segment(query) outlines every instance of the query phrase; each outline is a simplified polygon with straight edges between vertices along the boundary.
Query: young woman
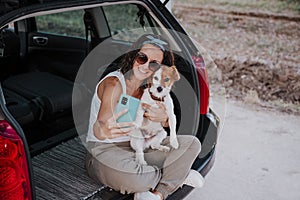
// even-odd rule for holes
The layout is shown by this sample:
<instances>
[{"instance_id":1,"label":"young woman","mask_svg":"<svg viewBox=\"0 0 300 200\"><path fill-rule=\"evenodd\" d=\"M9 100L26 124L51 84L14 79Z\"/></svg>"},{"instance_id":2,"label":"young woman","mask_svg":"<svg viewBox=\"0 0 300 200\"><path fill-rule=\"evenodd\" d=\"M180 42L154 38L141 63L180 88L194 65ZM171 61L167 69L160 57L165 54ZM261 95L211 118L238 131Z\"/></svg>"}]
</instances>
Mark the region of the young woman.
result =
<instances>
[{"instance_id":1,"label":"young woman","mask_svg":"<svg viewBox=\"0 0 300 200\"><path fill-rule=\"evenodd\" d=\"M166 153L159 151L150 149L145 152L145 159L148 165L140 165L135 160L135 154L130 146L128 133L134 129L134 124L131 122L123 122L117 123L116 119L127 112L126 110L114 113L115 108L122 92L137 98L141 98L145 81L159 68L160 64L171 66L174 61L173 55L167 42L159 36L147 34L141 37L133 44L132 50L125 55L119 65L119 70L110 73L101 80L96 87L95 93L92 100L88 134L87 136L88 152L86 163L88 173L95 180L112 188L113 189L122 193L135 193L135 199L142 200L155 200L164 199L184 184L186 184L196 187L201 187L204 181L202 176L197 172L191 169L192 164L201 149L201 145L198 139L194 136L182 135L178 135L179 148ZM165 126L168 126L168 118L165 107L160 103L158 108L154 108L146 104L142 104L147 111L144 117L146 117L153 121L160 122ZM168 138L163 142L168 144Z\"/></svg>"}]
</instances>

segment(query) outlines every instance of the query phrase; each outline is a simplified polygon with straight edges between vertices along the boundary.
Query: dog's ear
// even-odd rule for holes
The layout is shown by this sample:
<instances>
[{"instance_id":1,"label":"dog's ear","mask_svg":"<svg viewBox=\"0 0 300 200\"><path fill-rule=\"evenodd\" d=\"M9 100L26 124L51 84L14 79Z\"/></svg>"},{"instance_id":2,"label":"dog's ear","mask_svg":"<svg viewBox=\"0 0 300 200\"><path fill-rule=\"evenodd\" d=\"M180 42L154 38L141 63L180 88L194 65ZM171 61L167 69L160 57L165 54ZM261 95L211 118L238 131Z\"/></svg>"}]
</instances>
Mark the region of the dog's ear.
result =
<instances>
[{"instance_id":1,"label":"dog's ear","mask_svg":"<svg viewBox=\"0 0 300 200\"><path fill-rule=\"evenodd\" d=\"M177 69L175 65L171 66L171 67L173 70L173 78L176 82L177 81L180 79L180 76Z\"/></svg>"}]
</instances>

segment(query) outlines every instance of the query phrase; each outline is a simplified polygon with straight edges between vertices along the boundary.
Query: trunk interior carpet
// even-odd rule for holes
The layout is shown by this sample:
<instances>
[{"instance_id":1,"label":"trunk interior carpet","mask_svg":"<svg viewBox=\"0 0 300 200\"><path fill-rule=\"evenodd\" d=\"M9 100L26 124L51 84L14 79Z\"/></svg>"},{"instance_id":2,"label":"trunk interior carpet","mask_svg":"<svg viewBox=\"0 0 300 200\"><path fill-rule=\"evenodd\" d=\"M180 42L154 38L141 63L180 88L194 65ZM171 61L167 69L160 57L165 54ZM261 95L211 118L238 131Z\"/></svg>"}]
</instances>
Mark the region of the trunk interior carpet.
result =
<instances>
[{"instance_id":1,"label":"trunk interior carpet","mask_svg":"<svg viewBox=\"0 0 300 200\"><path fill-rule=\"evenodd\" d=\"M60 200L132 200L134 195L123 195L103 185L99 185L88 176L85 166L86 149L83 145L79 137L76 137L32 158L32 162L34 174L36 198L38 200L53 200L51 199ZM193 188L185 185L167 198L169 200L176 200L183 199Z\"/></svg>"},{"instance_id":2,"label":"trunk interior carpet","mask_svg":"<svg viewBox=\"0 0 300 200\"><path fill-rule=\"evenodd\" d=\"M72 199L91 200L98 199L96 200L119 199L125 199L127 195L123 195L110 189L110 188L98 184L88 176L85 166L86 149L82 144L81 140L77 136L77 138L67 141L45 152L34 157L32 160L34 175L36 194L36 200L63 199Z\"/></svg>"}]
</instances>

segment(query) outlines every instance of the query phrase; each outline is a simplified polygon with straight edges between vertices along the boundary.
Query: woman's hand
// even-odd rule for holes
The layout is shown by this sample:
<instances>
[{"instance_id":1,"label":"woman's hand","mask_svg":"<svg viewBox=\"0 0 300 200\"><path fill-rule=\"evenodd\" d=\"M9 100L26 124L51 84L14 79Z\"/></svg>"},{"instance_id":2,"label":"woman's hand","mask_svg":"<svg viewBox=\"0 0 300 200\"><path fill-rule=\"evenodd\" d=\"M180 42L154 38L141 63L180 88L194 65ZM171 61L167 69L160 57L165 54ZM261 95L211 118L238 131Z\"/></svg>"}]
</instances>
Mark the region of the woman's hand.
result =
<instances>
[{"instance_id":1,"label":"woman's hand","mask_svg":"<svg viewBox=\"0 0 300 200\"><path fill-rule=\"evenodd\" d=\"M95 137L96 137L100 140L111 139L119 137L128 135L128 133L134 129L134 123L132 122L123 122L117 123L116 120L121 116L127 112L128 110L124 109L126 110L119 111L121 112L115 114L107 120L105 121L101 121L97 120L94 124L93 128Z\"/></svg>"},{"instance_id":2,"label":"woman's hand","mask_svg":"<svg viewBox=\"0 0 300 200\"><path fill-rule=\"evenodd\" d=\"M160 102L156 102L156 103L158 106L159 107L155 107L145 103L142 103L142 106L145 111L144 117L145 117L152 121L157 122L161 122L163 126L167 126L166 125L168 121L168 117L165 106Z\"/></svg>"}]
</instances>

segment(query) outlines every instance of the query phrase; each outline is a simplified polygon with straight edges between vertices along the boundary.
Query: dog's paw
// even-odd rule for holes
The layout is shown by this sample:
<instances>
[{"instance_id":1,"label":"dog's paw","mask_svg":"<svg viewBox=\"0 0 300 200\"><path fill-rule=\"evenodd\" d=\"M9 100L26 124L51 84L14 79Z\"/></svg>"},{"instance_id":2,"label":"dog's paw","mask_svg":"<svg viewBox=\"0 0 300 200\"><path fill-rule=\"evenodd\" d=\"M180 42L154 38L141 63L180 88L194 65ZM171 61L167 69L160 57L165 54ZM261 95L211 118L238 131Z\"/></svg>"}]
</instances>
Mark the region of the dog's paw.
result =
<instances>
[{"instance_id":1,"label":"dog's paw","mask_svg":"<svg viewBox=\"0 0 300 200\"><path fill-rule=\"evenodd\" d=\"M147 163L144 159L144 161L139 161L138 163L141 165L147 165Z\"/></svg>"},{"instance_id":2,"label":"dog's paw","mask_svg":"<svg viewBox=\"0 0 300 200\"><path fill-rule=\"evenodd\" d=\"M170 147L161 145L152 145L154 144L150 145L150 146L152 149L156 149L163 152L169 152L170 151Z\"/></svg>"},{"instance_id":3,"label":"dog's paw","mask_svg":"<svg viewBox=\"0 0 300 200\"><path fill-rule=\"evenodd\" d=\"M142 158L136 158L136 162L141 165L147 165L147 162Z\"/></svg>"},{"instance_id":4,"label":"dog's paw","mask_svg":"<svg viewBox=\"0 0 300 200\"><path fill-rule=\"evenodd\" d=\"M171 139L170 141L170 145L175 149L178 149L179 145L179 144L176 138L175 139Z\"/></svg>"},{"instance_id":5,"label":"dog's paw","mask_svg":"<svg viewBox=\"0 0 300 200\"><path fill-rule=\"evenodd\" d=\"M169 152L170 151L170 147L166 146L162 146L162 144L159 148L160 151L165 152Z\"/></svg>"}]
</instances>

